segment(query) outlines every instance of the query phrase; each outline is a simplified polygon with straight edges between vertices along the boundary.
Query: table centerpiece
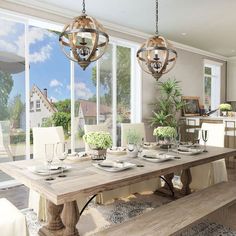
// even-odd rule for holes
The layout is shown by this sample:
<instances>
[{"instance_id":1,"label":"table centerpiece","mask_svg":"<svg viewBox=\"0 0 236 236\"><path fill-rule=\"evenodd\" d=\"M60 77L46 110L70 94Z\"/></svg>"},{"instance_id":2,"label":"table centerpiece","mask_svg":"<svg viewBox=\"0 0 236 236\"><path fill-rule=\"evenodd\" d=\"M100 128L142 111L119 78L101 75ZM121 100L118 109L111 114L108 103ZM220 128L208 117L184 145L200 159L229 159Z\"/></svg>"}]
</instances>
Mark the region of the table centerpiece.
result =
<instances>
[{"instance_id":1,"label":"table centerpiece","mask_svg":"<svg viewBox=\"0 0 236 236\"><path fill-rule=\"evenodd\" d=\"M159 147L166 149L170 148L174 138L176 137L177 133L175 128L170 126L161 126L156 128L155 128L153 132L153 135L157 137L157 141L161 146Z\"/></svg>"},{"instance_id":2,"label":"table centerpiece","mask_svg":"<svg viewBox=\"0 0 236 236\"><path fill-rule=\"evenodd\" d=\"M232 110L232 106L230 104L226 103L221 103L223 104L220 104L219 108L222 113L222 115L226 117L227 115L228 117L228 112Z\"/></svg>"},{"instance_id":3,"label":"table centerpiece","mask_svg":"<svg viewBox=\"0 0 236 236\"><path fill-rule=\"evenodd\" d=\"M97 132L90 132L86 133L83 137L83 139L90 149L88 152L88 153L91 157L92 160L105 160L106 158L107 149L111 147L112 145L112 139L110 133L101 131Z\"/></svg>"}]
</instances>

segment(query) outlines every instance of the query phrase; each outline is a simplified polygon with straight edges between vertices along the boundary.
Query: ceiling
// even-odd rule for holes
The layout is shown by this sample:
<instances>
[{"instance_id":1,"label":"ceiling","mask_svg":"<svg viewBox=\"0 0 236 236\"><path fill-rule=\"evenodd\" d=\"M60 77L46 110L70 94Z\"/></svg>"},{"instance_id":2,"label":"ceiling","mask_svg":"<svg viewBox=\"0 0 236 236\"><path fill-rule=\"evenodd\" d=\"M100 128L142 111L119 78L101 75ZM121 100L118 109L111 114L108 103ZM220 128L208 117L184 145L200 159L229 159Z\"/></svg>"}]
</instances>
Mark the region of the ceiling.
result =
<instances>
[{"instance_id":1,"label":"ceiling","mask_svg":"<svg viewBox=\"0 0 236 236\"><path fill-rule=\"evenodd\" d=\"M235 15L236 4L236 0L159 0L159 30L162 35L173 41L194 47L227 57L231 57L236 56L236 13ZM151 34L155 33L155 0L86 0L86 4L87 14L99 19L146 33ZM39 6L46 9L49 8L61 13L65 12L67 16L71 13L71 17L81 14L81 4L82 0L40 0L42 1L31 0L30 5L35 6ZM23 0L16 2L27 2L28 7L30 1Z\"/></svg>"}]
</instances>

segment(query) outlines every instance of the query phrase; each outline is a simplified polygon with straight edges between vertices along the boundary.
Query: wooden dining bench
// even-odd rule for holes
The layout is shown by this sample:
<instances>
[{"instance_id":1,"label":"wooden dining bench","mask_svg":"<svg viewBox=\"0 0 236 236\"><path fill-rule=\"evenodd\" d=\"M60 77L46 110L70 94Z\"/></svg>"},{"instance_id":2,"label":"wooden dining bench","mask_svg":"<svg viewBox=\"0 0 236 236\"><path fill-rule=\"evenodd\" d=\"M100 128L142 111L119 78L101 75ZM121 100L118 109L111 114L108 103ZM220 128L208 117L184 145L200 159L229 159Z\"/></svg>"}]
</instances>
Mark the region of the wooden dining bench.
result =
<instances>
[{"instance_id":1,"label":"wooden dining bench","mask_svg":"<svg viewBox=\"0 0 236 236\"><path fill-rule=\"evenodd\" d=\"M119 235L128 236L165 236L178 234L199 221L220 209L236 203L236 183L224 182L210 187L191 194L187 196L162 206L131 219L123 223L116 225L98 233L95 235L104 236L121 236Z\"/></svg>"}]
</instances>

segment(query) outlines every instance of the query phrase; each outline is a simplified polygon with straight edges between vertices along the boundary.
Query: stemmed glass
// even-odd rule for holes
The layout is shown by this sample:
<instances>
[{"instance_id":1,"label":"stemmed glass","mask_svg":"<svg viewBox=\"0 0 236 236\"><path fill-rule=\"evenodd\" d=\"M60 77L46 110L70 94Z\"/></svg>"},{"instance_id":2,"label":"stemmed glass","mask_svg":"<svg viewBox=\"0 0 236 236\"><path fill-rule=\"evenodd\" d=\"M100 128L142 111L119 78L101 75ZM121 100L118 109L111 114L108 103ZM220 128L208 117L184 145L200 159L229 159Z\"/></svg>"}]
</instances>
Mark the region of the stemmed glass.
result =
<instances>
[{"instance_id":1,"label":"stemmed glass","mask_svg":"<svg viewBox=\"0 0 236 236\"><path fill-rule=\"evenodd\" d=\"M51 176L51 166L54 156L54 144L45 144L45 154L46 160L48 165L49 177L46 178L47 181L50 181L55 179Z\"/></svg>"},{"instance_id":2,"label":"stemmed glass","mask_svg":"<svg viewBox=\"0 0 236 236\"><path fill-rule=\"evenodd\" d=\"M204 142L204 151L202 152L207 152L206 148L206 144L208 140L208 130L202 130L202 138Z\"/></svg>"},{"instance_id":3,"label":"stemmed glass","mask_svg":"<svg viewBox=\"0 0 236 236\"><path fill-rule=\"evenodd\" d=\"M65 177L67 176L63 173L64 171L63 161L67 158L68 154L68 146L66 142L58 142L56 146L56 154L58 158L61 162L61 174L57 177Z\"/></svg>"}]
</instances>

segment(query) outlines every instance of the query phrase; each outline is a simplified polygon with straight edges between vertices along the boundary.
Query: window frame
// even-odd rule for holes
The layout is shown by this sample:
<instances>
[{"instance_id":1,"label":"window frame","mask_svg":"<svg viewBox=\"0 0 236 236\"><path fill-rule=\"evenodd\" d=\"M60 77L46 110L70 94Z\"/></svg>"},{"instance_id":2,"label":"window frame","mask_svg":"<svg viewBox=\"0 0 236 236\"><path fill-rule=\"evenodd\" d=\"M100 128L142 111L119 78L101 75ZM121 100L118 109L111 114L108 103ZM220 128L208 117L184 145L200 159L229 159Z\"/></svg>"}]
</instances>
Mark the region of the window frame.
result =
<instances>
[{"instance_id":1,"label":"window frame","mask_svg":"<svg viewBox=\"0 0 236 236\"><path fill-rule=\"evenodd\" d=\"M213 91L212 88L213 85L212 82L219 85L217 93L219 97L218 102L216 102L212 104L212 92L211 94L211 110L213 109L217 109L217 105L219 105L221 100L221 72L222 68L221 68L223 64L219 62L211 60L205 59L203 61L203 101L204 109L206 105L205 102L206 97L205 96L205 79L206 77L211 79L211 91ZM205 73L205 67L207 67L211 68L211 75ZM212 107L212 105L216 105L215 107ZM216 81L217 80L219 81Z\"/></svg>"},{"instance_id":2,"label":"window frame","mask_svg":"<svg viewBox=\"0 0 236 236\"><path fill-rule=\"evenodd\" d=\"M116 46L120 46L127 47L131 49L131 80L130 91L131 99L130 103L131 109L131 122L141 122L142 118L142 81L141 70L136 59L136 52L140 46L140 44L136 42L116 37L110 36L110 44L112 44L113 50L112 71L113 69L112 82L113 80L112 103L112 109L113 127L116 127L117 115L117 110L116 89L117 85L116 76ZM5 12L4 10L0 10L1 14L8 19L12 21L23 23L25 26L25 93L26 119L26 159L30 159L30 112L34 112L31 108L30 101L30 78L29 45L29 27L32 26L50 29L59 31L63 29L63 24L56 22L51 22L45 19L35 18L31 16L25 15L20 15L15 12ZM70 61L70 66L71 102L71 151L73 152L75 149L75 138L74 138L76 134L75 129L75 115L74 111L75 105L75 94L74 89L75 85L74 62ZM97 81L98 81L96 94L97 98L97 118L96 122L99 123L100 107L100 85L98 80L99 72L97 74ZM117 128L112 129L113 134L112 134L114 143L116 143L117 135ZM36 102L33 107L35 111L40 111L42 105L40 101L40 106L41 107L37 108ZM99 59L96 64L97 68L97 71L99 71Z\"/></svg>"}]
</instances>

